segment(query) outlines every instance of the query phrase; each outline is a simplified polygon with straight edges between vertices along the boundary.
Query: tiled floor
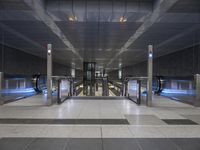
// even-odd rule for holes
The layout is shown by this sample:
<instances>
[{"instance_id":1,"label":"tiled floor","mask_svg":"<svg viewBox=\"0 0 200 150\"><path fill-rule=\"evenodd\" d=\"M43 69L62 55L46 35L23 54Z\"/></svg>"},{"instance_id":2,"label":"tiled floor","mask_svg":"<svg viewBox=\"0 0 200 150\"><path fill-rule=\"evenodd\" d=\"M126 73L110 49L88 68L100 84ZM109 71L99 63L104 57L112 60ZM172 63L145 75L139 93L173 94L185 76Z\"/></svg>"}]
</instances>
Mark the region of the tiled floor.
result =
<instances>
[{"instance_id":1,"label":"tiled floor","mask_svg":"<svg viewBox=\"0 0 200 150\"><path fill-rule=\"evenodd\" d=\"M143 150L150 149L154 150L158 149L193 150L199 150L200 126L200 108L194 107L190 105L171 100L163 97L154 96L153 107L147 107L143 105L139 106L129 100L123 98L119 99L103 99L95 100L90 98L78 99L71 99L66 101L60 105L45 106L45 98L38 94L37 96L18 101L0 106L0 139L0 150L9 149L7 150L12 150L12 144L16 145L16 149L67 149L77 150L82 149L93 150L98 149L109 150L116 149L123 150L136 149Z\"/></svg>"},{"instance_id":2,"label":"tiled floor","mask_svg":"<svg viewBox=\"0 0 200 150\"><path fill-rule=\"evenodd\" d=\"M128 120L130 124L137 125L165 125L167 124L160 119L154 115L125 115L125 116Z\"/></svg>"},{"instance_id":3,"label":"tiled floor","mask_svg":"<svg viewBox=\"0 0 200 150\"><path fill-rule=\"evenodd\" d=\"M166 139L162 138L111 138L84 138L86 139L80 138L4 138L0 140L0 149L3 150L45 150L43 149L52 150L199 150L200 148L200 139L192 138L170 138Z\"/></svg>"},{"instance_id":4,"label":"tiled floor","mask_svg":"<svg viewBox=\"0 0 200 150\"><path fill-rule=\"evenodd\" d=\"M199 125L199 124L191 120L187 119L163 119L164 122L170 125Z\"/></svg>"},{"instance_id":5,"label":"tiled floor","mask_svg":"<svg viewBox=\"0 0 200 150\"><path fill-rule=\"evenodd\" d=\"M25 119L27 118L19 119L10 118L12 119L1 118L3 119L0 119L0 124L49 124L47 125L53 124L68 125L66 124L80 125L84 124L89 125L93 125L97 124L102 125L106 124L111 125L128 125L129 123L127 119L41 119L33 118Z\"/></svg>"}]
</instances>

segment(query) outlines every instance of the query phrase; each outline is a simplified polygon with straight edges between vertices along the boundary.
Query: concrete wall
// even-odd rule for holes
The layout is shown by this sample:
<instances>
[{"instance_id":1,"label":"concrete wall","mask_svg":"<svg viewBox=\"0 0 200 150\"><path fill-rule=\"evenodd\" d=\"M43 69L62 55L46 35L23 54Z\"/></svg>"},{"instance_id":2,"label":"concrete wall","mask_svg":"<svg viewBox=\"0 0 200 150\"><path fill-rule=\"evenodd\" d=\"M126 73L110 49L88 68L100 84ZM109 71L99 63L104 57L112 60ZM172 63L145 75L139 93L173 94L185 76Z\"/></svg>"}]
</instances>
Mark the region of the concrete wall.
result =
<instances>
[{"instance_id":1,"label":"concrete wall","mask_svg":"<svg viewBox=\"0 0 200 150\"><path fill-rule=\"evenodd\" d=\"M187 76L191 76L195 74L200 73L200 46L197 46L176 52L163 56L159 57L154 59L154 69L153 73L155 77L157 75L166 76L176 76L180 77ZM147 76L147 62L145 61L134 65L123 68L123 73L124 77L131 76ZM109 76L113 78L117 78L117 70L112 72L111 73L110 71Z\"/></svg>"},{"instance_id":2,"label":"concrete wall","mask_svg":"<svg viewBox=\"0 0 200 150\"><path fill-rule=\"evenodd\" d=\"M29 54L18 50L7 47L4 47L4 51L1 47L1 44L0 47L0 71L2 71L7 74L29 75L31 75L37 73L46 74L46 59L45 59L35 56ZM53 74L56 75L70 75L70 69L63 65L57 63L53 63Z\"/></svg>"}]
</instances>

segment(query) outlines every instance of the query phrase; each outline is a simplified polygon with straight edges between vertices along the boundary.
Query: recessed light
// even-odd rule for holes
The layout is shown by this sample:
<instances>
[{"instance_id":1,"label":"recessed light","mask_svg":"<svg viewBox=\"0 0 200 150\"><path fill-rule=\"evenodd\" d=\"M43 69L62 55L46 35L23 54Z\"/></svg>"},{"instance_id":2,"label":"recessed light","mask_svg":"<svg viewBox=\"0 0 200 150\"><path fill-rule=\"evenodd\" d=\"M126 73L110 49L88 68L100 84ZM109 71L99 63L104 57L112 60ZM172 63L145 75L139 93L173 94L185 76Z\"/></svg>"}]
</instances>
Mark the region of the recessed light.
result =
<instances>
[{"instance_id":1,"label":"recessed light","mask_svg":"<svg viewBox=\"0 0 200 150\"><path fill-rule=\"evenodd\" d=\"M123 17L120 17L120 22L123 22Z\"/></svg>"},{"instance_id":2,"label":"recessed light","mask_svg":"<svg viewBox=\"0 0 200 150\"><path fill-rule=\"evenodd\" d=\"M127 18L123 16L121 17L120 18L120 22L127 22Z\"/></svg>"},{"instance_id":3,"label":"recessed light","mask_svg":"<svg viewBox=\"0 0 200 150\"><path fill-rule=\"evenodd\" d=\"M73 21L75 20L71 17L69 17L70 22L71 21Z\"/></svg>"},{"instance_id":4,"label":"recessed light","mask_svg":"<svg viewBox=\"0 0 200 150\"><path fill-rule=\"evenodd\" d=\"M77 17L76 16L74 17L75 21L77 21Z\"/></svg>"},{"instance_id":5,"label":"recessed light","mask_svg":"<svg viewBox=\"0 0 200 150\"><path fill-rule=\"evenodd\" d=\"M127 22L127 18L124 18L123 22Z\"/></svg>"},{"instance_id":6,"label":"recessed light","mask_svg":"<svg viewBox=\"0 0 200 150\"><path fill-rule=\"evenodd\" d=\"M75 16L71 17L69 17L69 21L77 21L77 17Z\"/></svg>"}]
</instances>

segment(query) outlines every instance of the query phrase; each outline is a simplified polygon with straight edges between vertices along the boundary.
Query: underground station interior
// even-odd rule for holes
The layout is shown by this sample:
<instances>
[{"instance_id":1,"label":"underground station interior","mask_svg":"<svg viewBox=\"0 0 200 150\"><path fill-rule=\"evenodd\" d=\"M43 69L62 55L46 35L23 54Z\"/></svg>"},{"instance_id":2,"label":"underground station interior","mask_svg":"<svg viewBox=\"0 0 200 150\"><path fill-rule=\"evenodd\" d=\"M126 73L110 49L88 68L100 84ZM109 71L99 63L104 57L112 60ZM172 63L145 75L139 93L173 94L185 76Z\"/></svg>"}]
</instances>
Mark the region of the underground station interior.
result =
<instances>
[{"instance_id":1,"label":"underground station interior","mask_svg":"<svg viewBox=\"0 0 200 150\"><path fill-rule=\"evenodd\" d=\"M200 0L0 0L0 150L136 150L200 150Z\"/></svg>"}]
</instances>

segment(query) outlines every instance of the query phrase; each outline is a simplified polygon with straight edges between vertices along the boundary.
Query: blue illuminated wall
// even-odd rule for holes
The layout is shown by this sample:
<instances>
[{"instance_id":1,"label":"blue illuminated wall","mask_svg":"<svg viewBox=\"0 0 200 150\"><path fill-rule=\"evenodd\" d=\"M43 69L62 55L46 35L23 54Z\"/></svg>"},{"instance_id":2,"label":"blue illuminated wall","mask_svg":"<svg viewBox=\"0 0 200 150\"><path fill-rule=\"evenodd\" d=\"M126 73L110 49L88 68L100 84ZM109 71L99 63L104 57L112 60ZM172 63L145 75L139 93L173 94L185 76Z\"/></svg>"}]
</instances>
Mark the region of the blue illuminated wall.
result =
<instances>
[{"instance_id":1,"label":"blue illuminated wall","mask_svg":"<svg viewBox=\"0 0 200 150\"><path fill-rule=\"evenodd\" d=\"M154 64L153 68L154 68L153 72L154 76L158 75L167 76L180 76L178 77L185 76L192 76L195 74L200 73L200 47L199 45L194 47L189 48L179 51L166 55L160 57L154 58ZM130 66L123 68L123 72L124 76L147 76L147 63L148 62L144 61L143 62ZM110 76L117 78L116 73L117 75L117 70L109 73L109 77ZM156 54L153 56L156 57Z\"/></svg>"},{"instance_id":2,"label":"blue illuminated wall","mask_svg":"<svg viewBox=\"0 0 200 150\"><path fill-rule=\"evenodd\" d=\"M35 73L39 72L42 74L46 74L46 60L42 58L36 56L23 52L22 51L7 47L4 46L4 55L2 49L2 45L0 45L0 67L0 71L2 71L5 73L9 74L26 75L31 75ZM55 75L61 75L70 74L70 69L67 69L67 67L63 65L57 63L53 63L53 68L54 66L53 73Z\"/></svg>"},{"instance_id":3,"label":"blue illuminated wall","mask_svg":"<svg viewBox=\"0 0 200 150\"><path fill-rule=\"evenodd\" d=\"M0 71L4 72L4 80L3 85L2 83L3 88L1 92L5 93L10 93L10 94L23 92L28 93L26 92L31 92L35 89L33 89L32 76L33 74L40 73L44 75L45 77L46 73L46 69L47 67L46 63L46 59L41 58L24 52L19 50L4 46L4 48L3 49L1 44L0 46ZM59 64L54 62L53 65L53 75L70 75L70 68L64 65Z\"/></svg>"}]
</instances>

